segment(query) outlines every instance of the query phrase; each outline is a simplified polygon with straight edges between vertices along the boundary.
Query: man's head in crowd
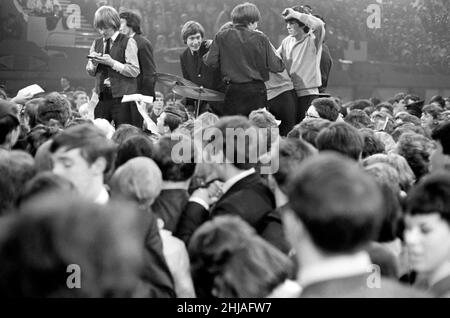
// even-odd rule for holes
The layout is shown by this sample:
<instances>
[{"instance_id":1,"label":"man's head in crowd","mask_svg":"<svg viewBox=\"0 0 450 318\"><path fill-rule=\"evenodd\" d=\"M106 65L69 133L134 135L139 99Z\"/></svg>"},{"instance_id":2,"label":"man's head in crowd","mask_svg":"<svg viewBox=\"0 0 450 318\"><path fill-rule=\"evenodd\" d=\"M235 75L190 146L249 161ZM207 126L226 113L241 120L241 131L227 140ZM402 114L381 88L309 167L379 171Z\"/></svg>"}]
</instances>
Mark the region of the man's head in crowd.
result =
<instances>
[{"instance_id":1,"label":"man's head in crowd","mask_svg":"<svg viewBox=\"0 0 450 318\"><path fill-rule=\"evenodd\" d=\"M158 132L162 135L172 132L180 126L184 122L188 120L188 116L185 107L181 103L177 103L172 106L166 106L163 110L157 121Z\"/></svg>"},{"instance_id":2,"label":"man's head in crowd","mask_svg":"<svg viewBox=\"0 0 450 318\"><path fill-rule=\"evenodd\" d=\"M45 102L39 105L37 111L37 122L43 124L48 125L49 121L53 120L59 123L61 127L64 127L66 123L70 120L71 116L71 109L70 104L66 98L57 92L49 93L45 98Z\"/></svg>"},{"instance_id":3,"label":"man's head in crowd","mask_svg":"<svg viewBox=\"0 0 450 318\"><path fill-rule=\"evenodd\" d=\"M120 29L121 33L126 34L124 35L130 36L134 33L139 35L142 34L141 27L141 19L139 15L131 11L125 11L120 13L120 23L121 21Z\"/></svg>"},{"instance_id":4,"label":"man's head in crowd","mask_svg":"<svg viewBox=\"0 0 450 318\"><path fill-rule=\"evenodd\" d=\"M433 104L439 107L441 107L441 109L444 109L446 104L446 103L445 99L441 96L439 95L435 95L437 96L434 96L430 99L429 104Z\"/></svg>"},{"instance_id":5,"label":"man's head in crowd","mask_svg":"<svg viewBox=\"0 0 450 318\"><path fill-rule=\"evenodd\" d=\"M329 126L331 122L325 119L317 118L310 119L305 119L294 127L288 134L288 138L300 138L304 140L312 145L317 148L316 141L317 135L325 128Z\"/></svg>"},{"instance_id":6,"label":"man's head in crowd","mask_svg":"<svg viewBox=\"0 0 450 318\"><path fill-rule=\"evenodd\" d=\"M430 104L423 107L422 111L422 115L420 119L421 120L421 124L424 129L430 129L432 130L438 126L440 122L442 110L443 109L439 106L434 104Z\"/></svg>"},{"instance_id":7,"label":"man's head in crowd","mask_svg":"<svg viewBox=\"0 0 450 318\"><path fill-rule=\"evenodd\" d=\"M411 189L406 200L406 210L404 238L407 246L410 257L410 263L412 267L419 275L424 277L429 283L433 284L433 279L439 279L443 277L441 273L448 273L448 267L450 251L450 172L446 171L440 171L425 177Z\"/></svg>"},{"instance_id":8,"label":"man's head in crowd","mask_svg":"<svg viewBox=\"0 0 450 318\"><path fill-rule=\"evenodd\" d=\"M116 158L115 163L115 167L116 169L131 159L138 157L145 157L152 158L155 154L155 147L150 139L146 135L138 134L140 135L135 135L128 138L123 142L119 144Z\"/></svg>"},{"instance_id":9,"label":"man's head in crowd","mask_svg":"<svg viewBox=\"0 0 450 318\"><path fill-rule=\"evenodd\" d=\"M432 139L436 142L436 147L433 151L430 158L431 162L431 170L435 171L439 169L445 169L450 170L450 122L445 122L438 126L432 133Z\"/></svg>"},{"instance_id":10,"label":"man's head in crowd","mask_svg":"<svg viewBox=\"0 0 450 318\"><path fill-rule=\"evenodd\" d=\"M122 144L125 140L132 136L141 135L143 134L141 129L140 129L135 126L128 124L121 124L116 130L111 138L114 142L118 145Z\"/></svg>"},{"instance_id":11,"label":"man's head in crowd","mask_svg":"<svg viewBox=\"0 0 450 318\"><path fill-rule=\"evenodd\" d=\"M305 118L321 118L326 119L333 122L337 120L339 116L339 109L337 103L331 98L319 98L314 100L309 108L306 113Z\"/></svg>"},{"instance_id":12,"label":"man's head in crowd","mask_svg":"<svg viewBox=\"0 0 450 318\"><path fill-rule=\"evenodd\" d=\"M309 32L310 28L303 23L300 19L300 13L309 14L309 12L302 6L297 6L293 8L288 8L283 11L282 15L286 23L286 27L289 35L298 38L303 36Z\"/></svg>"},{"instance_id":13,"label":"man's head in crowd","mask_svg":"<svg viewBox=\"0 0 450 318\"><path fill-rule=\"evenodd\" d=\"M76 109L77 110L79 111L80 107L85 104L89 102L89 99L86 92L82 91L76 91L75 93L74 91L73 97Z\"/></svg>"},{"instance_id":14,"label":"man's head in crowd","mask_svg":"<svg viewBox=\"0 0 450 318\"><path fill-rule=\"evenodd\" d=\"M187 21L183 26L181 30L181 37L183 41L192 52L194 52L198 51L201 45L204 38L205 32L203 26L199 23L195 21Z\"/></svg>"},{"instance_id":15,"label":"man's head in crowd","mask_svg":"<svg viewBox=\"0 0 450 318\"><path fill-rule=\"evenodd\" d=\"M55 137L50 148L54 165L53 172L71 181L82 196L95 200L102 188L104 183L104 176L112 170L116 149L115 144L104 136L102 131L92 125L81 125L66 129Z\"/></svg>"},{"instance_id":16,"label":"man's head in crowd","mask_svg":"<svg viewBox=\"0 0 450 318\"><path fill-rule=\"evenodd\" d=\"M358 130L352 126L343 122L338 123L334 123L320 132L316 139L316 143L318 151L324 151L326 150L335 151L355 160L360 160L364 146L364 141Z\"/></svg>"},{"instance_id":17,"label":"man's head in crowd","mask_svg":"<svg viewBox=\"0 0 450 318\"><path fill-rule=\"evenodd\" d=\"M152 157L162 172L162 177L164 182L188 182L193 175L195 171L196 164L194 159L195 157L194 145L191 139L179 134L175 139L170 136L164 136L159 139L155 146L155 151Z\"/></svg>"},{"instance_id":18,"label":"man's head in crowd","mask_svg":"<svg viewBox=\"0 0 450 318\"><path fill-rule=\"evenodd\" d=\"M17 112L17 107L14 103L4 100L0 100L0 150L1 148L9 150L16 144L20 134L20 123L19 118Z\"/></svg>"},{"instance_id":19,"label":"man's head in crowd","mask_svg":"<svg viewBox=\"0 0 450 318\"><path fill-rule=\"evenodd\" d=\"M364 128L359 130L360 133L363 139L363 146L364 144L362 155L362 159L377 153L384 153L385 151L385 147L382 141L377 137L375 135L374 131L368 128Z\"/></svg>"},{"instance_id":20,"label":"man's head in crowd","mask_svg":"<svg viewBox=\"0 0 450 318\"><path fill-rule=\"evenodd\" d=\"M234 24L243 25L248 27L251 29L256 29L258 23L261 18L260 12L256 5L251 3L247 2L242 4L235 6L231 12L231 18Z\"/></svg>"},{"instance_id":21,"label":"man's head in crowd","mask_svg":"<svg viewBox=\"0 0 450 318\"><path fill-rule=\"evenodd\" d=\"M278 122L273 114L272 114L264 108L252 111L249 115L249 120L254 126L258 128L258 152L260 156L267 152L271 150L271 145L276 142L279 137L279 133Z\"/></svg>"},{"instance_id":22,"label":"man's head in crowd","mask_svg":"<svg viewBox=\"0 0 450 318\"><path fill-rule=\"evenodd\" d=\"M107 6L102 6L95 12L94 21L94 26L100 33L104 40L108 40L113 36L115 32L119 31L121 24L120 17L118 13L113 7Z\"/></svg>"},{"instance_id":23,"label":"man's head in crowd","mask_svg":"<svg viewBox=\"0 0 450 318\"><path fill-rule=\"evenodd\" d=\"M296 251L300 267L307 265L312 266L311 262L319 262L328 257L343 254L352 254L360 251L372 240L377 236L382 216L383 200L379 189L375 182L360 168L358 164L338 154L330 153L324 153L310 158L305 161L294 178L289 190L289 199L291 210L286 212L283 216L283 222L288 239Z\"/></svg>"},{"instance_id":24,"label":"man's head in crowd","mask_svg":"<svg viewBox=\"0 0 450 318\"><path fill-rule=\"evenodd\" d=\"M384 131L390 134L393 132L395 123L394 122L393 116L391 116L388 112L380 111L375 111L370 115L370 119L372 123L371 125L375 131Z\"/></svg>"},{"instance_id":25,"label":"man's head in crowd","mask_svg":"<svg viewBox=\"0 0 450 318\"><path fill-rule=\"evenodd\" d=\"M32 99L25 103L23 110L23 122L25 126L29 129L31 129L35 127L37 123L37 114L39 106L45 104L45 98L34 98L36 99Z\"/></svg>"},{"instance_id":26,"label":"man's head in crowd","mask_svg":"<svg viewBox=\"0 0 450 318\"><path fill-rule=\"evenodd\" d=\"M365 111L357 109L352 109L346 116L344 119L346 123L347 123L358 129L364 128L371 127L372 123L372 122L369 116Z\"/></svg>"},{"instance_id":27,"label":"man's head in crowd","mask_svg":"<svg viewBox=\"0 0 450 318\"><path fill-rule=\"evenodd\" d=\"M70 88L71 84L70 80L67 76L63 76L62 78L61 76L60 82L61 88L64 90L66 90Z\"/></svg>"},{"instance_id":28,"label":"man's head in crowd","mask_svg":"<svg viewBox=\"0 0 450 318\"><path fill-rule=\"evenodd\" d=\"M388 102L383 102L376 105L376 110L382 112L388 113L389 115L393 115L393 105Z\"/></svg>"}]
</instances>

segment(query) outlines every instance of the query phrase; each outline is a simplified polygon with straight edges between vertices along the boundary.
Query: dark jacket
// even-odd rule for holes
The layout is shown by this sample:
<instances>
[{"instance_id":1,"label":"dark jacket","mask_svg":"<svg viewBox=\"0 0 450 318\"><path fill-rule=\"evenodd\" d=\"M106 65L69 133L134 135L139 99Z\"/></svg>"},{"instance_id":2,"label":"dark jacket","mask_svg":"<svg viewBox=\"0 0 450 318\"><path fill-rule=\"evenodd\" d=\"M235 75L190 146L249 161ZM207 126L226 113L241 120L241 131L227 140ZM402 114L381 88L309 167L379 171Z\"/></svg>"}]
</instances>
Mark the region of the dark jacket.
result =
<instances>
[{"instance_id":1,"label":"dark jacket","mask_svg":"<svg viewBox=\"0 0 450 318\"><path fill-rule=\"evenodd\" d=\"M328 85L329 74L330 74L333 63L333 61L328 46L324 43L323 42L322 48L322 52L320 64L320 68L322 81L322 85L319 89L319 93L324 93Z\"/></svg>"},{"instance_id":2,"label":"dark jacket","mask_svg":"<svg viewBox=\"0 0 450 318\"><path fill-rule=\"evenodd\" d=\"M266 227L265 219L269 213L273 211L275 207L275 200L272 193L262 180L258 173L254 173L240 180L229 189L216 203L210 210L210 214L204 207L197 203L193 202L189 202L184 212L177 230L176 235L187 244L195 231L202 223L211 218L221 215L238 215L254 227L258 234Z\"/></svg>"},{"instance_id":3,"label":"dark jacket","mask_svg":"<svg viewBox=\"0 0 450 318\"><path fill-rule=\"evenodd\" d=\"M143 95L151 96L155 97L155 80L156 66L154 61L153 52L153 48L151 42L146 38L141 35L135 34L133 37L137 44L138 50L138 57L140 69L140 73L137 79L137 92Z\"/></svg>"},{"instance_id":4,"label":"dark jacket","mask_svg":"<svg viewBox=\"0 0 450 318\"><path fill-rule=\"evenodd\" d=\"M96 88L99 93L102 91L102 86L105 79L109 77L111 82L111 86L112 96L115 98L121 97L125 95L134 94L137 92L137 83L136 78L127 77L115 71L110 67L105 65L99 64L96 70L95 76L96 78ZM120 33L111 47L110 54L111 58L121 63L125 63L125 53L129 38L129 37ZM95 52L100 53L104 52L103 38L99 38L95 40Z\"/></svg>"},{"instance_id":5,"label":"dark jacket","mask_svg":"<svg viewBox=\"0 0 450 318\"><path fill-rule=\"evenodd\" d=\"M164 228L172 232L175 232L182 214L188 202L189 196L187 190L179 189L169 189L165 190L162 190L160 194L156 199L152 206L152 209L157 216L164 221Z\"/></svg>"}]
</instances>

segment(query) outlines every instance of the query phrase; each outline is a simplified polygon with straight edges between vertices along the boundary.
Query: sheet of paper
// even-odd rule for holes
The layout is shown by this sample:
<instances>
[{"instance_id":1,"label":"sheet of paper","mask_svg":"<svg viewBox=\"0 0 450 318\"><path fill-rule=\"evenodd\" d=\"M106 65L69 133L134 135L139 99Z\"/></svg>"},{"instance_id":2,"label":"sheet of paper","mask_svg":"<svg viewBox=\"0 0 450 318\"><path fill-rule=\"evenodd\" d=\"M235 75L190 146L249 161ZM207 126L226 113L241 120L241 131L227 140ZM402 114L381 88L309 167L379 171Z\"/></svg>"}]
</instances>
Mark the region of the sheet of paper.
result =
<instances>
[{"instance_id":1,"label":"sheet of paper","mask_svg":"<svg viewBox=\"0 0 450 318\"><path fill-rule=\"evenodd\" d=\"M153 97L140 94L133 94L131 95L124 95L122 99L122 102L128 102L143 101L146 103L150 104L153 103Z\"/></svg>"},{"instance_id":2,"label":"sheet of paper","mask_svg":"<svg viewBox=\"0 0 450 318\"><path fill-rule=\"evenodd\" d=\"M33 96L37 94L45 92L39 85L35 84L34 84L19 90L18 95L23 96L31 95Z\"/></svg>"}]
</instances>

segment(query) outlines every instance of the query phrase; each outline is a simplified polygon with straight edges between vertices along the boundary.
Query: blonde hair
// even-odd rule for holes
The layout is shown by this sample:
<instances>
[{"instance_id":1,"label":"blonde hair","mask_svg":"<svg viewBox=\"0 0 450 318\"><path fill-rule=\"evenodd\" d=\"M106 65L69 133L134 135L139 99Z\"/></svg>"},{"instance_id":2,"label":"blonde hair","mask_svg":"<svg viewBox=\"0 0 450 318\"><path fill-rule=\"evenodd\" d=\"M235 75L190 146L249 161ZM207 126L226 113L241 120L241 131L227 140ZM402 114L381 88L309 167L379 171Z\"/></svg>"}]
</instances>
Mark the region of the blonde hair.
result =
<instances>
[{"instance_id":1,"label":"blonde hair","mask_svg":"<svg viewBox=\"0 0 450 318\"><path fill-rule=\"evenodd\" d=\"M94 27L97 29L103 29L112 28L116 31L120 29L120 17L118 12L113 7L109 6L102 6L95 12L94 21Z\"/></svg>"}]
</instances>

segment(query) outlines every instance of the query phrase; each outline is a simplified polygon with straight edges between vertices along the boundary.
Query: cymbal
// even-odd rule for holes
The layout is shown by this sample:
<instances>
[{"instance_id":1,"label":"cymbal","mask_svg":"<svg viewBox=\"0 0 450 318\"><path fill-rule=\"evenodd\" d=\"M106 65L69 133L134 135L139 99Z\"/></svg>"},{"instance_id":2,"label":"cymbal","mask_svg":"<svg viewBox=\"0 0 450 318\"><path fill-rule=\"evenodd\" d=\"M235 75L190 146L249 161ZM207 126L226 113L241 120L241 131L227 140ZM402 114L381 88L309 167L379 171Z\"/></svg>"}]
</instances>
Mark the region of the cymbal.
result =
<instances>
[{"instance_id":1,"label":"cymbal","mask_svg":"<svg viewBox=\"0 0 450 318\"><path fill-rule=\"evenodd\" d=\"M199 87L198 85L188 80L176 75L165 73L156 73L156 80L162 84L167 86L172 87L176 85L181 85L195 87Z\"/></svg>"},{"instance_id":2,"label":"cymbal","mask_svg":"<svg viewBox=\"0 0 450 318\"><path fill-rule=\"evenodd\" d=\"M172 90L176 94L185 97L198 100L207 101L224 101L225 97L223 93L213 90L201 87L183 86L179 85L175 85Z\"/></svg>"}]
</instances>

